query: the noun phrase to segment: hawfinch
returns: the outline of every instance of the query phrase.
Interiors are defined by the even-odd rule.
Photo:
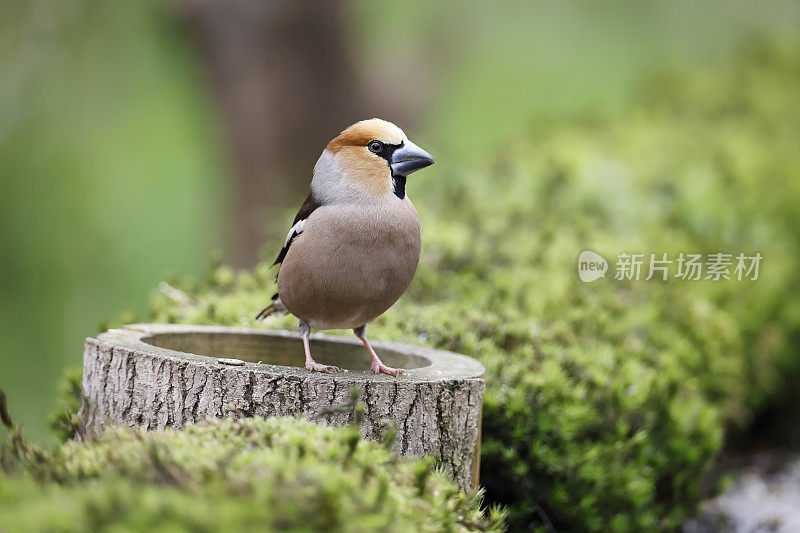
[[[420,222],[418,214],[406,193],[407,175],[435,163],[431,155],[410,141],[401,129],[389,122],[379,119],[359,121],[343,131],[327,145],[315,165],[309,194],[296,216],[275,263],[279,264],[277,293],[273,298],[273,304],[258,314],[258,320],[275,312],[287,311],[298,318],[305,352],[305,366],[309,371],[340,372],[339,368],[314,362],[310,352],[309,337],[311,328],[320,330],[352,328],[371,356],[371,370],[396,376],[406,371],[384,366],[366,338],[366,325],[390,308],[406,290],[414,276],[420,256]]]

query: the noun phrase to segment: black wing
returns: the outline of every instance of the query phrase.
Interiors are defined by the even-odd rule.
[[[321,205],[313,198],[312,193],[309,193],[294,219],[292,227],[289,232],[282,248],[273,264],[273,265],[282,263],[294,238],[302,232],[302,224],[311,214],[315,210]]]

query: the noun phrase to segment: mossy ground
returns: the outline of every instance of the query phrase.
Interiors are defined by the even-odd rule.
[[[185,431],[111,430],[91,443],[68,442],[49,453],[7,445],[2,454],[3,475],[0,471],[0,530],[5,531],[340,531],[487,531],[501,528],[503,514],[498,510],[482,511],[479,494],[465,494],[426,460],[400,460],[380,444],[361,440],[355,427],[333,429],[295,418],[256,418],[244,420],[208,420],[188,427]]]

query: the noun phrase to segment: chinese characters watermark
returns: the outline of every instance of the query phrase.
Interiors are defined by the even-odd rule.
[[[666,253],[619,253],[614,270],[614,279],[635,281],[655,279],[665,281],[672,279],[691,281],[707,280],[716,281],[724,280],[753,281],[758,279],[760,265],[764,256],[757,252],[753,255],[725,253],[698,254],[681,252],[676,256]],[[581,281],[590,282],[604,276],[610,265],[603,257],[593,251],[585,251],[580,254],[578,262],[578,271]]]

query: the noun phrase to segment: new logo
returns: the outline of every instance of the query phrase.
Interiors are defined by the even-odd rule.
[[[584,282],[591,282],[604,277],[608,267],[607,261],[597,253],[588,250],[582,252],[578,259],[578,272],[580,279]]]

